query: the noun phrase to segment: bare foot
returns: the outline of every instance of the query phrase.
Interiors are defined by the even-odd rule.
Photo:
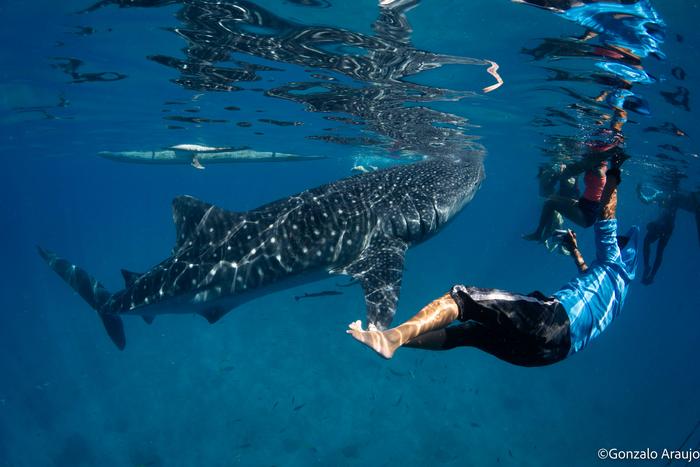
[[[363,330],[361,321],[359,320],[349,324],[349,328],[346,332],[351,335],[357,340],[371,348],[380,355],[387,359],[391,359],[394,353],[399,346],[397,342],[390,338],[387,331],[379,331],[374,325],[370,323],[367,330]]]

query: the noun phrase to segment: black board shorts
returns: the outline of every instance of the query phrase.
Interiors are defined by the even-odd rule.
[[[476,347],[510,363],[523,366],[539,366],[551,364],[563,360],[568,356],[571,346],[569,317],[562,304],[555,297],[547,297],[538,291],[524,295],[497,289],[489,289],[456,285],[449,292],[461,311],[458,319],[463,323],[449,328],[462,327],[458,332],[452,332],[455,338],[462,339],[461,343],[453,342],[451,346],[466,345]]]

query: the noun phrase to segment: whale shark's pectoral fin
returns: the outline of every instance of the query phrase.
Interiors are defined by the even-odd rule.
[[[153,323],[155,316],[153,315],[142,315],[143,320],[149,325]]]
[[[387,328],[391,323],[395,314],[402,280],[405,253],[408,246],[403,240],[382,235],[377,235],[372,238],[367,246],[360,254],[358,258],[343,268],[333,271],[350,275],[361,283],[365,296],[367,317],[368,323],[372,323],[381,329]]]

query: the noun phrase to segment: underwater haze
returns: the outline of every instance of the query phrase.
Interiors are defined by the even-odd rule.
[[[0,32],[0,142],[5,161],[0,177],[2,236],[0,355],[0,466],[499,466],[538,467],[607,465],[624,461],[599,458],[598,449],[700,451],[700,377],[695,357],[700,329],[700,155],[696,96],[700,89],[700,4],[693,1],[442,0],[354,1],[326,0],[38,0],[0,3],[5,23]],[[550,295],[576,274],[575,265],[554,246],[522,240],[537,224],[547,190],[542,174],[583,157],[587,147],[611,149],[625,160],[617,214],[622,230],[638,224],[644,237],[659,219],[672,219],[663,260],[654,278],[640,265],[619,318],[583,351],[553,366],[521,368],[467,346],[440,353],[405,348],[385,361],[345,334],[349,322],[367,318],[363,288],[346,275],[328,274],[270,289],[236,306],[213,325],[193,312],[158,316],[151,325],[137,316],[124,316],[125,349],[114,347],[95,311],[56,275],[36,252],[41,245],[91,272],[110,292],[124,288],[121,270],[145,272],[171,255],[178,241],[171,208],[173,199],[184,194],[238,213],[350,176],[367,177],[391,167],[418,167],[422,162],[457,158],[484,169],[450,192],[480,186],[460,212],[425,241],[408,249],[394,324],[402,322],[457,283]],[[400,179],[408,191],[430,193],[456,179]],[[563,228],[576,228],[583,255],[594,256],[593,232],[564,220]],[[388,188],[374,185],[360,196],[374,196]],[[667,459],[626,462],[667,466]]]

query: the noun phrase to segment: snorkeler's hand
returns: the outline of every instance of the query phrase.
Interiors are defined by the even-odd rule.
[[[576,233],[569,228],[566,235],[562,241],[562,246],[568,250],[571,253],[578,249]]]

